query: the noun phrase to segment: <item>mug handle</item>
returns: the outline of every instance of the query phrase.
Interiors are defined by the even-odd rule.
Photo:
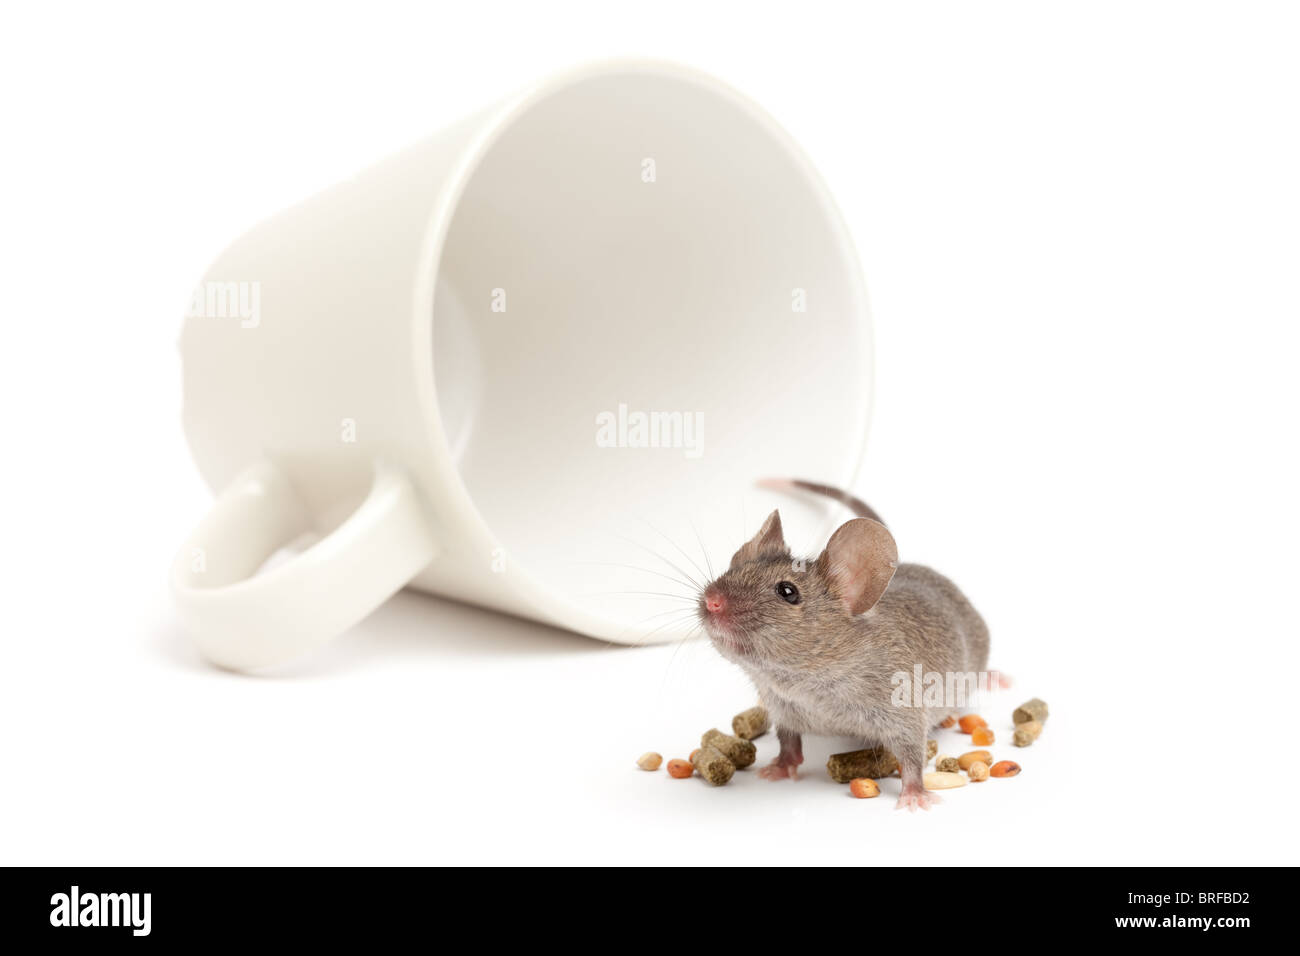
[[[202,654],[215,664],[239,671],[281,663],[318,648],[365,617],[417,575],[439,552],[414,489],[404,472],[384,462],[375,463],[372,485],[363,503],[331,533],[282,565],[252,576],[271,554],[311,527],[308,511],[287,478],[271,462],[262,461],[242,472],[221,494],[175,557],[170,574],[173,597]]]

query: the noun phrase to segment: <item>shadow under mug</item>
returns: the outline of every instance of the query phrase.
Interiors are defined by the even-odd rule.
[[[727,557],[767,503],[751,483],[764,475],[802,474],[849,485],[862,458],[871,393],[871,343],[866,297],[855,252],[827,190],[796,145],[764,112],[720,82],[681,66],[636,60],[593,65],[548,79],[259,224],[219,255],[197,288],[182,333],[185,433],[199,470],[218,498],[172,563],[171,587],[184,622],[209,660],[237,670],[276,664],[312,651],[408,585],[615,642],[681,637],[699,578],[683,559]],[[686,618],[646,635],[640,626],[647,594],[683,599]],[[316,543],[272,567],[266,559],[306,531]]]

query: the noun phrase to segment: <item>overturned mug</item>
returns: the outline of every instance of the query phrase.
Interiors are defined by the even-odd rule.
[[[871,349],[867,305],[856,255],[827,190],[791,139],[753,104],[709,76],[659,62],[616,61],[553,77],[261,223],[220,254],[198,287],[182,333],[185,432],[196,463],[218,499],[174,559],[170,583],[182,617],[208,660],[238,670],[280,663],[310,651],[354,624],[405,585],[625,644],[680,636],[685,623],[644,631],[644,573],[686,596],[698,577],[682,566],[680,534],[725,560],[741,541],[755,478],[796,473],[848,484],[861,461],[869,412]],[[276,565],[266,559],[306,531],[316,543]],[[671,556],[646,568],[647,527]]]

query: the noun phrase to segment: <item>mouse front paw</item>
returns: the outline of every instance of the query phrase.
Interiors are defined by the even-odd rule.
[[[797,767],[803,762],[801,737],[799,733],[778,727],[777,734],[780,744],[780,751],[770,764],[757,772],[760,778],[769,780],[798,779]]]
[[[798,779],[798,763],[778,757],[757,772],[759,777],[767,780]]]

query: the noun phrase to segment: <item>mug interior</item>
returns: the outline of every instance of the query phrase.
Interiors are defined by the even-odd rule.
[[[433,320],[435,381],[442,423],[468,492],[511,561],[562,601],[612,623],[607,637],[632,642],[677,636],[689,625],[694,584],[720,570],[773,506],[780,509],[794,551],[817,553],[841,513],[820,500],[784,498],[753,486],[763,476],[799,476],[843,484],[854,477],[864,443],[871,383],[869,322],[857,263],[838,214],[801,154],[772,122],[730,91],[699,78],[631,70],[586,77],[543,96],[513,118],[482,156],[454,211],[439,264]]]

